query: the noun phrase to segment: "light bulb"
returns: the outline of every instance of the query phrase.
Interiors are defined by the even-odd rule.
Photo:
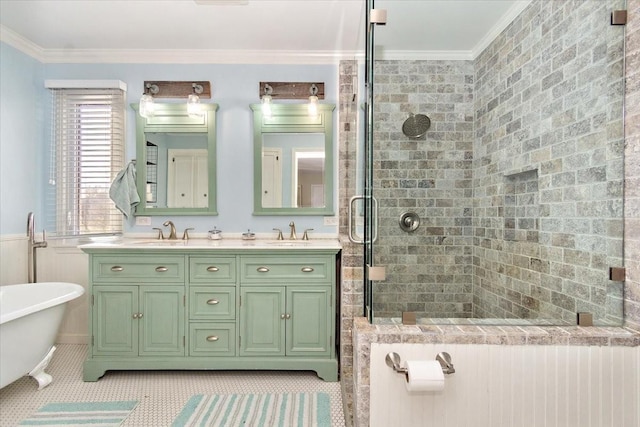
[[[202,110],[199,96],[196,94],[191,94],[188,96],[187,107],[187,112],[189,117],[196,118],[202,115]]]
[[[142,95],[139,104],[139,115],[145,118],[150,118],[154,116],[155,112],[155,105],[153,97],[150,94],[146,93]]]
[[[267,118],[271,118],[272,116],[272,107],[271,109],[272,102],[272,98],[270,95],[266,94],[262,96],[262,110],[263,116]]]
[[[318,115],[318,97],[314,95],[313,95],[309,97],[308,112],[309,116],[310,116],[314,117]]]

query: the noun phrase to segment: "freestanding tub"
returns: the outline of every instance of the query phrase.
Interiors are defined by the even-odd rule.
[[[58,282],[44,282],[40,283],[0,286],[0,389],[25,375],[30,375],[38,381],[39,389],[46,387],[52,380],[51,376],[44,371],[50,360],[55,349],[54,342],[65,311],[66,303],[84,294],[84,288],[77,284]]]

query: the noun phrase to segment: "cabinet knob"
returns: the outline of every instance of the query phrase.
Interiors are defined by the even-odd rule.
[[[285,319],[285,314],[281,314],[281,319]]]
[[[142,313],[138,313],[138,319],[142,318],[143,316],[143,314]]]
[[[290,314],[286,314],[285,317],[285,319],[290,319],[291,317],[291,315]]]
[[[111,271],[116,272],[120,272],[124,270],[125,269],[121,266],[112,266],[111,269]]]
[[[218,272],[219,270],[219,268],[215,266],[210,266],[205,269],[209,272]]]
[[[138,315],[139,314],[135,313],[132,315],[133,319],[137,319],[138,317]]]
[[[270,271],[269,270],[269,268],[265,267],[259,267],[258,266],[257,271],[262,273]]]
[[[313,272],[314,270],[314,268],[310,267],[304,267],[300,269],[302,270],[301,271],[306,273],[307,272]]]
[[[208,342],[213,342],[218,341],[219,338],[216,336],[207,336],[206,339]]]
[[[206,304],[211,305],[215,305],[219,303],[219,301],[215,299],[210,299],[206,301]]]
[[[164,272],[168,271],[168,268],[163,266],[160,266],[156,267],[155,271],[158,272]]]

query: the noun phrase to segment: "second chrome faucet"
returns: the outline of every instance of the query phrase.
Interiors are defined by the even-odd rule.
[[[294,220],[289,223],[290,230],[290,234],[289,239],[292,240],[297,240],[296,226],[295,225]],[[278,228],[274,228],[273,230],[278,232],[277,240],[284,240],[282,232],[282,230]],[[308,232],[314,230],[312,229],[305,229],[302,239],[303,240],[309,240]]]

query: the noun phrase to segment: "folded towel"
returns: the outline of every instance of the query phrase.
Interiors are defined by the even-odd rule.
[[[114,202],[117,209],[121,211],[124,216],[128,219],[134,209],[140,203],[140,198],[136,186],[136,174],[135,163],[132,161],[121,171],[117,175],[111,185],[109,193],[110,198]]]

